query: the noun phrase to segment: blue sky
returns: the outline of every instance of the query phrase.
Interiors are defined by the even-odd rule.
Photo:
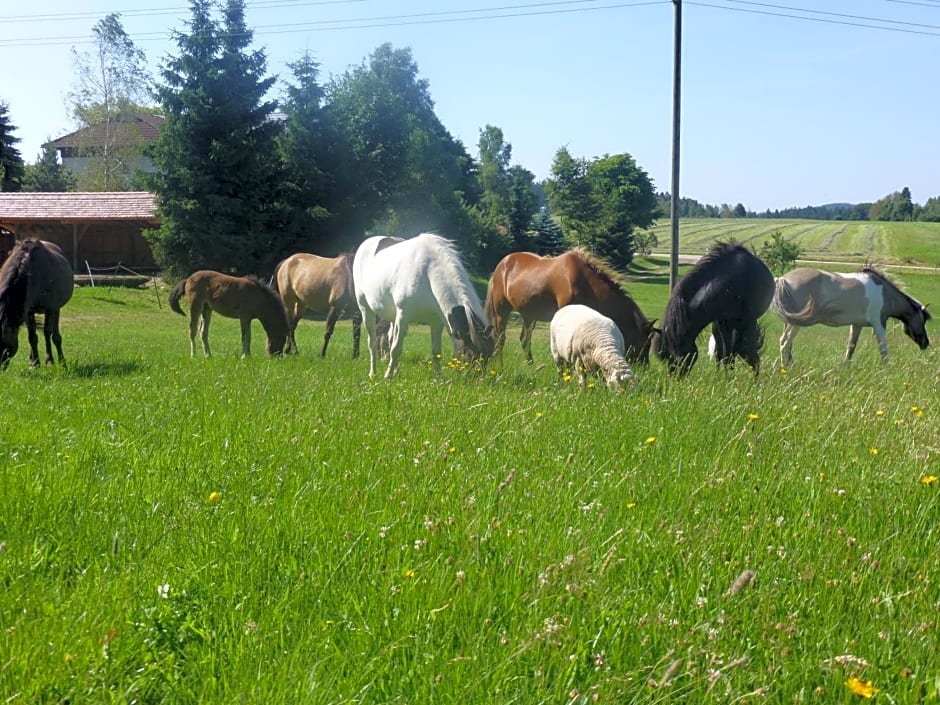
[[[741,203],[755,211],[821,203],[872,201],[908,185],[918,204],[940,194],[940,0],[781,0],[762,3],[734,0],[683,1],[683,75],[680,194],[708,203]],[[479,130],[488,124],[499,126],[513,149],[513,161],[546,178],[556,151],[564,145],[578,158],[628,152],[651,175],[658,190],[670,190],[674,4],[633,0],[582,0],[578,2],[539,2],[535,0],[246,0],[247,21],[255,30],[255,46],[266,49],[269,72],[287,78],[286,64],[308,51],[320,62],[323,81],[362,61],[381,43],[410,47],[444,125],[476,156]],[[186,0],[35,0],[30,3],[4,3],[0,13],[0,100],[7,102],[25,160],[35,161],[42,142],[73,130],[65,102],[77,79],[71,50],[89,51],[92,25],[108,12],[120,12],[126,32],[147,55],[155,76],[161,60],[176,50],[168,31],[182,28],[190,13]],[[800,15],[828,21],[807,21],[782,15]]]

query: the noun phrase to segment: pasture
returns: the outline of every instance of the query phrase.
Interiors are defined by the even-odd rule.
[[[304,320],[296,332],[302,355],[269,360],[260,350],[241,360],[239,322],[219,317],[213,321],[213,359],[190,358],[186,320],[157,304],[152,290],[78,289],[60,319],[68,367],[29,368],[23,353],[1,374],[0,465],[0,692],[5,703],[610,703],[853,702],[860,691],[892,704],[937,702],[940,671],[936,638],[940,613],[940,413],[937,322],[930,323],[932,347],[922,352],[889,323],[887,368],[867,331],[851,364],[841,364],[847,329],[809,328],[797,339],[795,366],[783,372],[775,362],[781,323],[768,313],[763,372],[756,381],[745,364],[726,374],[702,357],[687,377],[670,379],[655,359],[629,395],[559,379],[551,364],[545,323],[535,328],[533,367],[524,363],[517,320],[510,324],[502,362],[481,373],[446,361],[440,378],[432,375],[427,327],[412,327],[395,380],[368,380],[368,359],[351,360],[350,321],[341,321],[327,360],[317,357],[324,323]],[[667,293],[660,274],[633,285],[631,292],[649,318],[661,318]],[[906,289],[925,302],[940,301],[940,277],[908,274]]]
[[[809,260],[843,262],[863,262],[868,258],[882,264],[940,267],[940,258],[937,253],[940,240],[940,223],[852,221],[816,221],[800,219],[758,219],[754,218],[732,219],[690,218],[680,220],[679,236],[680,250],[683,254],[702,254],[716,241],[730,239],[757,249],[776,232],[780,232],[786,240],[794,242],[803,249],[803,257]],[[671,230],[669,219],[665,217],[649,230],[656,235],[659,245],[654,250],[668,252]]]

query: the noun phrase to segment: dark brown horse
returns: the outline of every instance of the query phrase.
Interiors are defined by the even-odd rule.
[[[190,330],[191,356],[195,356],[195,338],[198,327],[200,333],[205,357],[210,357],[208,334],[212,311],[216,311],[223,316],[240,319],[243,357],[250,355],[251,321],[258,318],[267,334],[267,352],[271,355],[280,355],[283,351],[289,330],[287,312],[278,293],[255,277],[236,277],[209,270],[202,270],[194,273],[177,284],[169,295],[169,305],[173,311],[185,316],[178,302],[185,292],[190,311]]]
[[[359,354],[362,318],[357,305],[353,283],[352,268],[353,253],[346,253],[336,258],[328,258],[306,253],[296,253],[282,261],[276,268],[274,279],[275,287],[282,297],[287,310],[290,324],[286,353],[298,353],[295,336],[296,327],[307,310],[312,310],[327,316],[323,343],[320,355],[325,358],[328,345],[337,321],[344,312],[349,312],[352,318],[353,336],[353,358],[357,358]]]
[[[626,359],[633,363],[648,364],[653,322],[646,318],[638,306],[622,287],[616,272],[601,260],[582,248],[575,248],[556,257],[543,257],[530,252],[510,253],[499,262],[489,282],[484,309],[494,327],[497,351],[501,351],[505,338],[507,320],[512,310],[517,310],[524,320],[520,338],[527,360],[532,363],[531,344],[532,332],[537,321],[550,322],[556,311],[565,305],[574,304],[586,305],[613,320],[624,336]]]
[[[39,366],[38,343],[35,314],[44,314],[43,330],[45,339],[47,364],[53,363],[52,344],[56,347],[59,362],[64,363],[59,326],[60,310],[72,297],[74,286],[74,278],[70,264],[56,244],[36,239],[26,239],[16,243],[0,271],[0,368],[4,370],[18,349],[18,332],[24,321],[27,326],[30,349],[29,361],[32,366]]]
[[[716,360],[730,367],[737,356],[743,359],[758,373],[763,334],[757,320],[768,309],[774,294],[774,276],[763,261],[741,244],[716,243],[675,286],[671,293],[663,319],[661,331],[655,335],[655,353],[668,364],[670,372],[688,373],[698,357],[696,338],[710,324],[716,343]]]

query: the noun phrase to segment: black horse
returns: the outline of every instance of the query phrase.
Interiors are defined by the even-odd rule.
[[[759,370],[759,355],[763,342],[763,333],[757,321],[768,308],[773,297],[775,284],[773,275],[764,262],[741,244],[718,243],[677,283],[670,296],[660,330],[654,335],[654,348],[657,355],[668,363],[670,372],[688,373],[698,357],[696,338],[710,323],[716,343],[716,360],[731,366],[737,355],[745,360],[757,374]]]
[[[60,364],[64,361],[59,330],[60,309],[72,297],[74,282],[72,268],[58,246],[52,243],[36,239],[25,239],[17,243],[0,270],[0,369],[5,369],[18,349],[18,332],[23,323],[27,325],[30,348],[29,360],[32,366],[39,366],[38,341],[35,314],[44,314],[44,331],[47,364],[53,363],[52,344],[56,347]]]

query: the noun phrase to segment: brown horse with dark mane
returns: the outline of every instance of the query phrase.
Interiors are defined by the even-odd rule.
[[[222,316],[240,319],[243,357],[250,355],[251,321],[258,318],[267,334],[267,352],[271,355],[281,355],[288,337],[289,325],[286,309],[278,293],[255,277],[236,277],[209,270],[199,270],[178,283],[169,295],[169,306],[175,312],[185,316],[179,304],[180,299],[185,293],[190,311],[190,330],[191,356],[195,356],[195,338],[198,327],[205,357],[210,358],[208,332],[212,311],[218,312]]]
[[[25,239],[16,243],[0,271],[0,369],[5,369],[18,350],[18,332],[24,321],[27,326],[30,349],[29,359],[32,367],[39,366],[37,326],[35,316],[38,312],[44,315],[43,330],[45,339],[47,364],[53,363],[52,344],[56,347],[59,362],[64,363],[59,326],[60,310],[71,298],[74,288],[74,278],[71,266],[59,247],[53,243],[35,239]]]
[[[583,248],[575,248],[555,257],[543,257],[530,252],[510,253],[499,262],[489,282],[484,309],[495,330],[497,352],[501,351],[505,338],[507,320],[512,310],[518,311],[524,321],[520,338],[527,360],[532,363],[531,344],[532,332],[537,321],[550,322],[556,311],[565,305],[574,304],[586,305],[613,320],[623,334],[627,361],[634,363],[648,364],[653,325],[623,288],[619,276],[610,266]]]
[[[362,318],[356,301],[352,272],[353,253],[345,253],[334,259],[306,253],[296,253],[282,261],[275,270],[274,283],[283,300],[288,313],[290,326],[285,353],[298,353],[295,337],[296,327],[306,311],[311,310],[326,315],[326,324],[320,356],[324,358],[337,321],[344,312],[351,314],[353,333],[353,359],[359,356]]]

